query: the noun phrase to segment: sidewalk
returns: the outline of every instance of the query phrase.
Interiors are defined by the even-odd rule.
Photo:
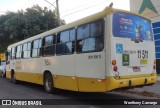
[[[135,92],[136,93],[137,92],[137,93],[142,93],[142,95],[146,95],[147,96],[148,95],[148,96],[150,95],[150,97],[156,97],[157,96],[160,97],[160,76],[159,76],[159,80],[154,85],[151,86],[144,86],[143,88],[134,88],[134,89],[126,90],[132,93],[132,92]],[[143,93],[144,93],[144,94]],[[149,95],[148,94],[149,94]]]
[[[160,80],[160,76],[159,74],[157,79],[158,79],[159,82]]]

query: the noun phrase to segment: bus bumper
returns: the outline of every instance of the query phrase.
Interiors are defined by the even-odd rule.
[[[147,76],[143,77],[142,76],[138,77],[133,77],[129,76],[131,77],[124,79],[117,79],[113,77],[106,77],[106,79],[103,79],[99,80],[101,79],[87,78],[78,78],[78,87],[79,87],[78,91],[81,92],[102,92],[111,91],[117,89],[124,88],[124,87],[128,88],[138,86],[145,86],[156,83],[157,79],[157,75],[156,74],[152,75],[152,76],[148,74]]]
[[[129,87],[140,86],[145,85],[143,86],[156,83],[157,79],[157,75],[155,73],[154,75],[145,77],[132,78],[124,79],[117,79],[113,77],[110,77],[106,78],[106,91],[109,91],[120,88],[127,87]]]

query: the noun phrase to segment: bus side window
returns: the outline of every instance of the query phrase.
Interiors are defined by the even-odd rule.
[[[89,24],[85,24],[83,25],[78,27],[77,32],[77,52],[82,52],[82,49],[84,45],[84,43],[83,39],[87,38],[88,36],[89,38],[89,31],[90,25]]]
[[[29,43],[24,43],[23,46],[22,54],[22,58],[26,58],[24,59],[29,58],[30,58],[30,54],[31,50],[30,52],[31,48],[31,42],[27,42]]]
[[[31,42],[27,43],[27,58],[30,58],[31,56]]]
[[[56,50],[56,54],[60,55],[73,54],[74,52],[75,46],[75,42],[74,44],[75,40],[75,29],[74,28],[69,30],[63,31],[57,35],[57,41]]]
[[[32,43],[32,57],[39,57],[41,55],[41,51],[42,41],[41,39],[36,39],[38,40],[34,40]]]
[[[22,51],[22,45],[18,45],[16,48],[16,59],[20,59],[22,56],[21,57]]]
[[[55,54],[55,35],[51,35],[43,38],[43,42],[42,55],[45,56],[51,56]]]
[[[23,45],[22,58],[27,58],[27,43],[24,43]]]
[[[5,53],[5,58],[6,64],[9,64],[10,62],[10,53],[11,52],[7,51]]]
[[[15,59],[15,47],[12,47],[11,49],[11,53],[10,56],[11,54],[11,59]]]
[[[79,53],[94,52],[101,51],[103,48],[103,20],[97,20],[99,21],[91,22],[91,23],[79,26],[77,30],[77,52]]]

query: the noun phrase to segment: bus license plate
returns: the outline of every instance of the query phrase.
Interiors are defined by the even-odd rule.
[[[140,67],[133,67],[133,71],[136,72],[140,72],[141,71]]]
[[[146,59],[141,59],[140,61],[140,65],[141,64],[145,65],[148,64],[148,60]]]

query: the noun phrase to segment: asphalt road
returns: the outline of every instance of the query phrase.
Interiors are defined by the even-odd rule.
[[[40,106],[23,106],[24,107],[30,108],[34,107],[39,108],[43,107],[48,108],[54,108],[52,107],[58,108],[56,107],[63,108],[97,108],[102,107],[107,108],[105,107],[113,108],[117,108],[117,106],[115,105],[93,105],[97,103],[98,104],[99,101],[94,101],[95,103],[90,103],[90,101],[86,101],[85,99],[95,99],[100,100],[104,99],[106,102],[108,98],[110,102],[113,103],[119,100],[119,101],[122,99],[146,99],[147,97],[140,96],[132,94],[122,93],[124,94],[117,92],[97,93],[81,93],[68,91],[62,90],[57,94],[48,94],[44,92],[43,86],[38,85],[24,82],[20,82],[19,84],[13,84],[9,79],[1,78],[0,79],[0,99],[53,99],[52,101],[59,99],[63,100],[62,105],[60,102],[60,105]],[[120,105],[119,108],[129,108],[127,107],[133,108],[138,107],[142,108],[143,106],[136,105],[138,106],[132,105]],[[1,106],[0,107],[8,107],[13,108],[13,107],[17,108],[21,108],[22,106]],[[63,103],[66,103],[69,102],[70,105],[64,105]],[[153,106],[146,106],[145,104],[145,108],[150,108]],[[73,99],[73,106],[71,102]],[[75,106],[75,101],[78,104],[76,105]],[[69,99],[71,101],[68,101]],[[157,106],[156,106],[157,108],[159,107]],[[114,100],[111,100],[112,99]]]

